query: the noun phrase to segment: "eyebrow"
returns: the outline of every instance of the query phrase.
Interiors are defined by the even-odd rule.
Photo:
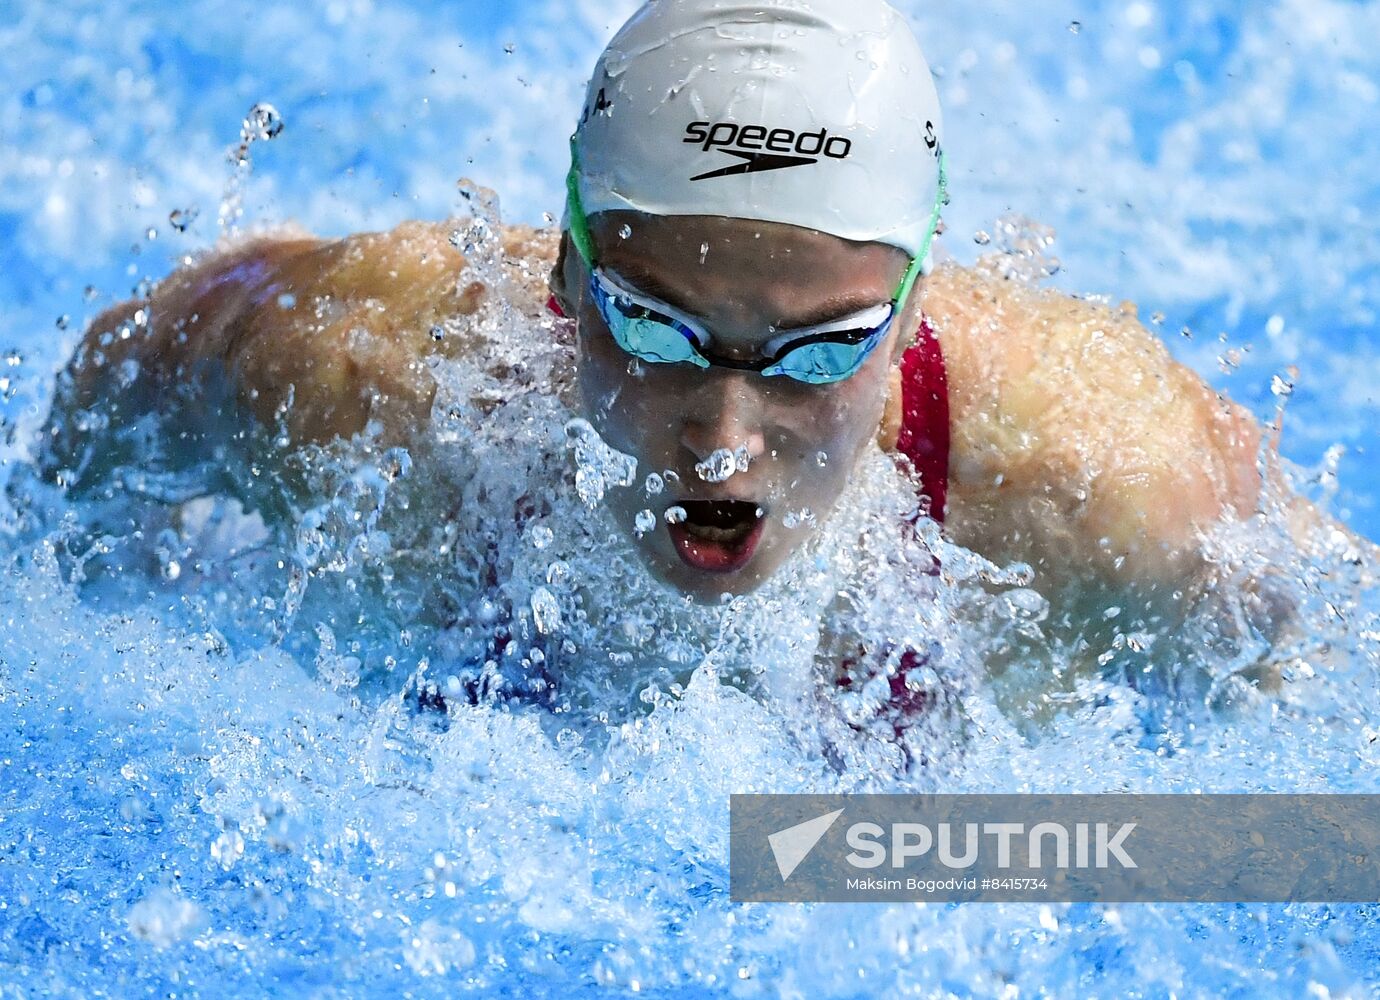
[[[847,318],[891,301],[891,299],[879,300],[869,294],[853,292],[834,295],[800,315],[780,318],[773,324],[773,329],[782,333],[797,329],[804,329]],[[684,303],[683,297],[638,261],[630,261],[614,268],[615,272],[637,290],[648,297],[658,300],[698,319],[702,317],[696,309]]]

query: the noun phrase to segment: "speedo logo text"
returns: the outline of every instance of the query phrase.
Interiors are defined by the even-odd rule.
[[[692,182],[725,176],[782,169],[818,163],[821,157],[839,160],[846,159],[852,151],[853,141],[841,136],[831,136],[826,129],[799,132],[786,128],[771,128],[761,125],[698,121],[686,126],[683,143],[699,145],[703,152],[719,151],[738,158],[740,162],[693,177]]]

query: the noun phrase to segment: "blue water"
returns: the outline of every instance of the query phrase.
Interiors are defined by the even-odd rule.
[[[394,497],[446,473],[417,455],[395,490],[396,457],[374,455],[347,470],[308,530],[243,556],[208,529],[197,572],[170,573],[157,505],[118,492],[105,500],[25,493],[33,509],[0,508],[0,995],[446,995],[464,989],[500,994],[879,995],[1375,995],[1378,936],[1371,907],[734,907],[726,901],[726,801],[729,791],[907,787],[886,773],[886,749],[863,745],[842,779],[799,750],[801,719],[768,690],[717,683],[748,660],[770,666],[758,688],[798,675],[799,655],[754,629],[785,614],[779,593],[742,606],[708,652],[688,640],[682,691],[614,640],[645,626],[628,607],[594,623],[570,620],[567,662],[609,682],[564,715],[507,695],[447,715],[418,709],[417,690],[500,656],[473,635],[437,636],[410,620],[419,602],[392,577],[390,554],[411,526]],[[1054,228],[1063,290],[1136,301],[1181,359],[1267,420],[1275,411],[1270,378],[1296,365],[1282,451],[1306,470],[1337,454],[1335,512],[1364,535],[1379,535],[1376,411],[1380,120],[1380,4],[1351,2],[965,3],[904,3],[939,74],[953,179],[944,248],[965,263],[988,251],[1007,212]],[[330,235],[457,212],[460,176],[498,189],[506,218],[538,224],[559,211],[566,142],[588,67],[631,3],[409,4],[348,0],[271,5],[19,2],[0,29],[0,354],[0,483],[22,478],[61,366],[91,315],[215,240],[241,121],[252,103],[273,102],[287,124],[281,137],[255,145],[240,226],[293,222]],[[1298,681],[1281,700],[1249,699],[1209,713],[1202,689],[1225,690],[1247,640],[1202,641],[1193,665],[1157,684],[1087,679],[1055,722],[1036,732],[1004,715],[971,663],[952,668],[978,739],[924,781],[943,790],[1376,790],[1377,603],[1338,567],[1285,563],[1310,626],[1279,658]],[[1022,636],[1034,673],[1068,656],[1010,606],[971,596],[993,635]],[[524,538],[503,538],[506,607],[525,607],[553,557]],[[982,653],[987,637],[919,613],[895,627]],[[522,469],[521,441],[474,429],[472,447],[495,468]],[[883,580],[865,622],[916,603],[906,584]],[[546,485],[570,523],[596,530],[558,475]],[[223,535],[243,541],[258,529],[222,503]],[[873,469],[859,511],[886,508],[888,487]],[[536,405],[531,426],[560,434],[561,418]],[[828,565],[857,570],[827,544]],[[168,214],[196,209],[182,233]]]

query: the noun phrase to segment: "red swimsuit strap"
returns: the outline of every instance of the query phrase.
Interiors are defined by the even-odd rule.
[[[940,343],[927,319],[923,319],[914,344],[904,354],[901,363],[903,418],[896,449],[908,457],[920,475],[923,495],[929,499],[931,515],[936,521],[943,522],[947,500],[947,480],[950,446],[949,403],[946,368]]]

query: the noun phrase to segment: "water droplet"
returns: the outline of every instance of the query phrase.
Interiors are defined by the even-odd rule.
[[[552,634],[561,628],[561,615],[559,605],[554,595],[545,587],[538,587],[533,593],[530,601],[534,622],[539,633],[546,635]]]
[[[701,244],[699,260],[699,264],[705,264],[709,250],[709,244],[705,242]]]
[[[548,585],[555,587],[563,587],[568,585],[572,576],[572,572],[568,563],[557,560],[548,565],[546,577]]]
[[[296,305],[296,296],[289,292],[281,293],[277,298],[277,305],[282,309],[293,309]]]
[[[261,102],[252,106],[242,124],[242,136],[245,142],[274,139],[283,131],[284,123],[280,114],[272,104]]]
[[[145,236],[147,241],[152,241],[156,240],[158,234],[156,228],[150,226],[146,231]]]
[[[626,373],[630,376],[635,378],[640,377],[645,373],[641,361],[637,357],[630,358],[626,367]]]
[[[553,226],[556,222],[556,218],[551,212],[543,212],[542,217],[546,226]]]
[[[734,453],[734,460],[736,472],[746,472],[750,468],[751,456],[748,446],[745,444],[739,446]]]
[[[990,245],[992,237],[987,231],[979,231],[974,234],[974,242],[978,245],[983,246]]]
[[[632,227],[626,223],[621,226],[618,232],[619,238],[625,240],[630,238],[633,232]]]
[[[177,232],[185,232],[197,217],[199,213],[197,208],[191,208],[173,210],[169,216],[169,222]]]
[[[725,481],[731,477],[737,469],[737,460],[734,452],[726,448],[721,448],[716,450],[702,462],[696,464],[695,471],[700,478],[707,482],[716,483]]]
[[[637,536],[641,537],[655,528],[657,520],[655,514],[649,509],[644,509],[636,514],[634,525]]]
[[[673,525],[683,523],[687,520],[688,515],[686,511],[683,507],[677,505],[669,507],[665,512],[664,516],[666,523]]]
[[[578,494],[587,506],[594,507],[602,500],[609,486],[631,486],[635,481],[637,459],[608,446],[586,419],[578,418],[565,424],[568,448],[574,451],[577,468],[575,483]]]
[[[816,458],[817,465],[822,468],[827,466],[828,460],[827,452],[821,451],[817,453]]]
[[[1074,20],[1068,24],[1068,29],[1072,34],[1077,35],[1081,32],[1082,25],[1080,21]]]
[[[433,341],[440,342],[444,340],[446,335],[445,328],[440,325],[433,325],[430,330],[430,334]]]

